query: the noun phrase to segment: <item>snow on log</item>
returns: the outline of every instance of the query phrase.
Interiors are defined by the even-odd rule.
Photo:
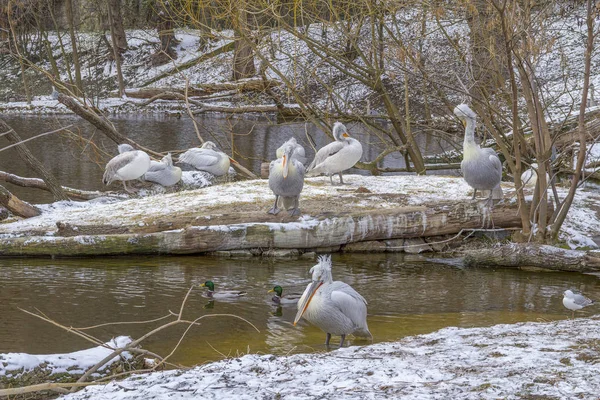
[[[552,246],[533,243],[512,243],[507,245],[466,251],[463,253],[465,266],[513,267],[531,267],[555,270],[572,271],[580,272],[589,271],[596,271],[600,270],[600,251],[587,251],[563,249]]]

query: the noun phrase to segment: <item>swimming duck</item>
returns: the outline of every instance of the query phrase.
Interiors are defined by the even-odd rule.
[[[301,296],[300,294],[287,294],[284,298],[283,294],[282,296],[283,288],[278,285],[273,287],[273,289],[269,290],[268,293],[274,293],[276,294],[272,297],[272,301],[277,304],[296,304],[299,300]]]
[[[214,283],[209,280],[199,286],[201,287],[207,287],[208,291],[206,294],[207,297],[217,299],[236,298],[247,295],[247,292],[239,291],[223,291],[215,292],[214,287]]]

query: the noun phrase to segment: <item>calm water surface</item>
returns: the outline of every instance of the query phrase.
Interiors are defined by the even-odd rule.
[[[201,326],[192,329],[172,360],[183,365],[191,365],[245,352],[285,354],[295,352],[324,351],[325,333],[303,322],[294,327],[295,306],[279,308],[272,304],[267,290],[276,284],[283,286],[285,292],[302,292],[308,281],[308,269],[316,263],[312,260],[223,259],[204,257],[165,257],[84,259],[74,260],[0,259],[0,352],[54,353],[75,351],[90,346],[83,340],[25,314],[18,307],[30,310],[38,309],[65,325],[81,327],[108,322],[149,320],[177,310],[189,288],[211,278],[217,288],[247,290],[248,296],[234,301],[210,301],[203,297],[203,288],[193,289],[183,316],[191,320],[203,315],[229,313],[244,317],[259,329],[259,334],[243,321],[227,317],[204,318]],[[369,301],[368,324],[376,342],[391,341],[410,335],[430,332],[448,326],[474,327],[513,322],[564,319],[570,314],[562,307],[562,293],[567,287],[581,290],[591,297],[600,298],[600,279],[592,275],[552,272],[535,272],[507,269],[464,269],[432,262],[420,257],[397,255],[353,255],[333,255],[333,278],[349,283]],[[155,323],[146,325],[122,325],[95,329],[89,332],[105,341],[116,335],[139,336],[159,325]],[[184,328],[174,328],[154,336],[144,343],[145,348],[165,355],[174,347]],[[595,311],[591,306],[577,315],[589,315]],[[350,344],[365,344],[363,340],[351,339]]]

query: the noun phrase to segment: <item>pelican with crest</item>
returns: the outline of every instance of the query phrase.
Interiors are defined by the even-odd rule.
[[[357,140],[349,136],[347,128],[340,122],[335,122],[333,128],[333,135],[336,141],[329,144],[318,150],[313,161],[306,169],[307,174],[316,175],[323,173],[330,177],[331,185],[334,185],[332,177],[334,174],[338,174],[340,179],[340,183],[344,184],[342,176],[342,172],[352,167],[361,159],[363,150],[361,143]]]
[[[275,215],[281,211],[278,205],[279,199],[282,198],[283,207],[289,211],[291,216],[295,216],[300,215],[299,204],[299,197],[304,185],[304,167],[301,162],[293,157],[295,147],[289,144],[284,147],[282,157],[271,162],[269,170],[269,186],[275,195],[275,202],[272,208],[267,213]]]
[[[333,281],[331,270],[331,255],[320,256],[316,265],[311,268],[312,281],[307,287],[298,303],[298,311],[294,321],[294,326],[302,317],[326,333],[326,346],[328,346],[332,335],[341,335],[340,347],[342,348],[346,335],[351,334],[360,337],[372,338],[367,323],[367,301],[349,285],[340,281]]]

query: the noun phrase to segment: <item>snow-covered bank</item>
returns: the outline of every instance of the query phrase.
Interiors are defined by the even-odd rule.
[[[224,398],[249,399],[266,398],[303,399],[327,398],[360,399],[392,398],[413,399],[482,399],[543,397],[560,399],[581,398],[596,398],[600,392],[600,377],[596,366],[600,358],[600,318],[589,318],[546,323],[527,323],[467,329],[448,328],[429,334],[406,338],[398,342],[347,348],[319,354],[300,354],[291,356],[251,355],[208,364],[188,370],[167,371],[138,376],[104,386],[88,387],[80,392],[62,397],[65,400],[101,399],[120,400],[147,399],[220,399]]]

